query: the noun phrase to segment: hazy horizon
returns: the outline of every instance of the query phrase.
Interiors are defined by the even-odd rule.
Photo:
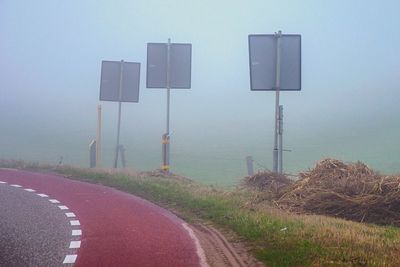
[[[78,1],[58,2],[46,0],[33,2],[4,0],[0,2],[0,124],[0,157],[56,163],[62,155],[66,164],[88,166],[88,145],[96,134],[97,104],[103,106],[103,166],[111,168],[116,136],[117,103],[98,102],[101,60],[123,60],[141,63],[140,102],[123,104],[121,142],[126,148],[128,167],[143,170],[157,169],[161,163],[161,136],[165,130],[165,89],[146,89],[146,43],[151,42],[166,42],[169,37],[174,42],[192,43],[192,89],[173,89],[171,99],[171,170],[206,183],[233,184],[246,174],[245,157],[250,154],[263,166],[270,168],[272,163],[274,104],[275,98],[274,92],[250,92],[247,35],[258,33],[270,34],[279,30],[302,35],[302,92],[282,92],[280,101],[284,106],[284,147],[293,151],[284,154],[284,170],[291,174],[311,167],[323,157],[333,157],[348,161],[362,161],[384,173],[400,173],[399,143],[400,125],[393,117],[400,112],[400,61],[399,2],[395,1],[259,1],[143,1]]]

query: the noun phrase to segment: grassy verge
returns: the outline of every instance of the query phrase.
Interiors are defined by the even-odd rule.
[[[56,171],[71,178],[110,186],[142,197],[160,205],[178,212],[180,216],[189,221],[199,220],[212,222],[217,227],[234,232],[236,236],[247,243],[256,257],[269,266],[398,266],[398,259],[400,255],[400,232],[399,228],[377,226],[351,222],[339,219],[321,216],[312,216],[288,214],[262,202],[258,201],[253,192],[238,190],[227,190],[208,186],[200,185],[188,180],[171,177],[156,177],[151,174],[102,172],[68,167],[56,168]],[[16,166],[0,162],[3,167],[21,167],[20,164]],[[26,164],[22,167],[43,168]]]

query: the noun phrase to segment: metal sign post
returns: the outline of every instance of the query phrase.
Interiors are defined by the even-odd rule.
[[[281,36],[282,34],[280,30],[276,35],[277,42],[276,49],[276,68],[275,89],[276,94],[275,109],[275,127],[274,140],[273,161],[273,170],[274,172],[278,172],[279,159],[278,154],[279,156],[278,146],[279,124],[279,104],[280,82],[280,67],[281,61],[280,57],[281,49]]]
[[[97,112],[98,110],[97,119],[98,117],[97,126],[96,145],[96,167],[100,168],[101,166],[101,126],[102,122],[101,111],[101,105],[98,105],[98,107]]]
[[[167,89],[166,118],[166,130],[162,137],[162,162],[161,169],[166,172],[169,172],[170,168],[170,107],[171,89],[175,88],[184,89],[189,89],[191,86],[191,44],[171,43],[171,39],[169,38],[167,43],[147,43],[147,73],[146,82],[147,88],[163,88]]]
[[[168,38],[167,49],[167,68],[166,72],[167,72],[166,82],[167,90],[166,121],[166,132],[162,137],[163,146],[165,156],[163,158],[163,163],[161,167],[162,171],[169,172],[170,164],[170,88],[171,90],[170,84],[171,58],[171,40],[172,39]]]
[[[283,106],[280,105],[280,91],[297,91],[301,90],[301,35],[282,35],[281,30],[274,34],[263,34],[249,35],[249,52],[250,74],[250,83],[252,91],[275,91],[276,98],[275,101],[275,120],[273,157],[272,168],[273,172],[283,173],[283,146],[282,142],[283,138]]]
[[[278,127],[278,134],[279,152],[279,163],[278,170],[279,168],[279,173],[283,173],[283,105],[280,105],[279,107],[278,122],[279,126]]]
[[[117,134],[117,138],[115,154],[114,161],[114,168],[117,168],[118,162],[118,158],[120,150],[120,128],[121,120],[122,96],[122,92],[123,74],[124,62],[125,61],[121,60],[120,72],[119,91],[118,89],[119,98],[118,96],[119,102],[118,115]]]
[[[100,100],[118,102],[117,136],[113,168],[117,168],[118,164],[119,154],[122,153],[122,146],[120,142],[121,115],[122,107],[122,102],[138,102],[139,100],[140,67],[140,63],[132,62],[126,62],[122,60],[120,62],[116,61],[103,61],[102,64],[100,90]],[[125,157],[121,155],[123,162]]]

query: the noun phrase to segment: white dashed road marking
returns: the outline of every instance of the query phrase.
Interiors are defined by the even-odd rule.
[[[71,226],[79,226],[80,224],[79,220],[71,220],[70,222]]]
[[[74,254],[72,255],[66,255],[65,260],[64,258],[63,264],[68,264],[75,263],[77,256],[78,255]]]
[[[77,254],[69,254],[65,256],[63,263],[64,264],[74,264],[77,258]],[[81,241],[77,240],[73,241],[70,241],[70,245],[69,248],[72,249],[79,249],[81,245]],[[83,235],[82,234],[82,230],[78,229],[72,229],[71,236],[75,236],[74,237]],[[17,184],[11,184],[10,186],[17,188],[21,188],[28,192],[37,192],[33,189],[27,188],[22,188],[22,186]],[[80,224],[79,220],[71,220],[69,221],[71,226],[80,226]],[[67,218],[74,218],[77,216],[72,212],[66,212],[65,214]],[[60,204],[60,201],[59,201],[55,199],[48,199],[50,203],[56,204]],[[62,210],[66,210],[70,209],[67,206],[63,205],[58,205],[58,208]],[[42,194],[36,194],[39,196],[43,198],[47,198],[50,196],[40,193]],[[1,181],[0,180],[0,184],[7,184],[7,182]]]
[[[68,212],[64,214],[68,217],[76,217],[76,215],[72,212]]]
[[[82,231],[80,230],[72,230],[72,236],[81,236],[82,235]]]
[[[27,188],[23,190],[30,192],[35,192],[35,190]]]
[[[70,244],[69,248],[71,249],[76,248],[80,248],[81,244],[81,241],[71,241]]]

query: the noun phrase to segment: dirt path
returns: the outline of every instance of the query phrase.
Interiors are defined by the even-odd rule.
[[[211,267],[252,267],[265,266],[264,264],[258,261],[251,255],[247,251],[242,244],[238,243],[231,243],[217,230],[213,226],[196,224],[191,226],[200,242],[206,256],[208,265]]]

